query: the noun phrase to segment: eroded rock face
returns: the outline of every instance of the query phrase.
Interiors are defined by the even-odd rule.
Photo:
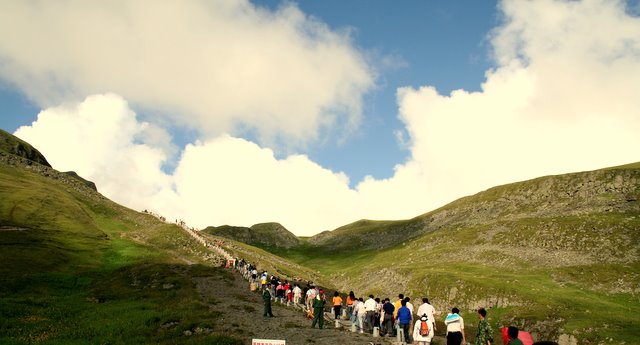
[[[21,157],[42,165],[49,167],[51,166],[43,155],[36,149],[28,143],[20,139],[5,131],[0,129],[0,151],[4,151],[11,154]]]
[[[559,336],[558,343],[560,345],[576,345],[578,344],[577,340],[573,335],[563,334]]]

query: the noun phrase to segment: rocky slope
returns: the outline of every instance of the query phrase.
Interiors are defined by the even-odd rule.
[[[228,226],[228,225],[216,227],[207,227],[201,231],[207,234],[224,237],[248,244],[260,247],[271,247],[290,248],[300,244],[300,240],[279,223],[261,223],[249,227]]]
[[[640,211],[640,169],[630,165],[630,168],[608,169],[579,173],[543,177],[532,180],[495,187],[483,192],[457,200],[441,208],[409,220],[380,222],[364,220],[327,232],[320,233],[309,239],[309,243],[333,251],[356,248],[364,250],[378,250],[394,246],[427,233],[449,228],[487,225],[497,222],[512,222],[573,217],[584,221],[583,227],[592,224],[596,228],[609,226],[601,216],[591,219],[593,215],[629,213],[631,218],[637,216]],[[549,228],[548,224],[541,224],[541,228]],[[634,249],[629,256],[638,254]],[[542,248],[549,244],[540,242]]]
[[[36,149],[31,145],[24,141],[1,129],[0,130],[0,151],[4,151],[10,154],[25,158],[29,160],[46,166],[51,167],[44,156]]]

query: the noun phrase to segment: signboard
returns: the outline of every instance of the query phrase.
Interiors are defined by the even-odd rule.
[[[278,340],[260,339],[252,339],[252,345],[286,345],[286,341],[284,340]]]

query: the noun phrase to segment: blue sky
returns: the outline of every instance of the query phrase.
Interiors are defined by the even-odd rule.
[[[59,6],[48,3],[0,3],[0,127],[34,144],[58,170],[73,170],[94,181],[105,196],[134,209],[150,209],[197,227],[227,224],[249,226],[259,222],[278,221],[298,235],[309,235],[361,219],[404,219],[422,214],[455,199],[497,185],[545,175],[587,170],[638,161],[640,120],[637,85],[640,76],[640,30],[638,1],[380,1],[188,1],[166,4],[141,0],[105,3],[67,2]]]
[[[364,0],[342,1],[299,1],[295,2],[304,13],[326,23],[334,30],[349,30],[353,43],[371,59],[377,74],[376,86],[364,95],[364,116],[366,120],[357,131],[347,138],[306,148],[305,153],[325,167],[349,174],[353,186],[368,174],[377,178],[392,177],[394,165],[402,163],[409,153],[398,141],[393,130],[402,131],[403,126],[397,118],[396,88],[406,86],[434,85],[441,93],[447,94],[456,88],[476,92],[484,80],[484,72],[492,66],[487,37],[490,31],[498,22],[495,1],[405,1],[400,6],[394,1],[368,1]],[[25,97],[22,93],[5,82],[0,88],[0,101],[2,105],[0,121],[0,127],[13,133],[19,126],[27,125],[35,120],[40,108]],[[175,128],[173,132],[180,147],[198,137],[196,132],[182,128]],[[252,1],[257,5],[274,10],[283,5],[281,1]],[[378,60],[389,58],[389,67]],[[140,116],[154,116],[142,113],[137,109]]]

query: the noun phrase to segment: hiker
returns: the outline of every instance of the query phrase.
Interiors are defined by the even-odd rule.
[[[396,322],[398,323],[404,334],[404,339],[405,343],[409,343],[411,338],[410,337],[409,327],[412,319],[412,315],[409,309],[406,305],[407,301],[403,298],[401,301],[401,306],[396,314]]]
[[[376,328],[377,327],[380,331],[382,321],[381,317],[382,313],[382,306],[381,299],[377,297],[375,298],[376,306],[374,316],[374,328]]]
[[[429,318],[425,312],[419,319],[415,324],[413,330],[413,338],[414,344],[421,345],[429,345],[434,336],[434,324],[435,319]]]
[[[509,326],[507,330],[507,333],[509,341],[506,345],[523,345],[523,342],[519,339],[518,338],[519,330],[517,327],[513,326]]]
[[[445,324],[447,328],[447,345],[460,345],[466,343],[464,331],[464,323],[463,319],[459,314],[459,309],[454,307],[451,313],[449,313],[445,319]]]
[[[314,318],[312,323],[311,328],[315,328],[316,323],[318,323],[320,329],[322,329],[324,324],[324,308],[326,301],[323,290],[319,290],[319,294],[313,299],[313,305],[312,303],[313,308]]]
[[[406,307],[410,310],[412,317],[413,318],[414,312],[414,307],[412,303],[410,303],[410,297],[406,296],[405,299],[406,303]],[[409,326],[409,330],[411,331],[413,326],[413,319],[412,320],[412,321]]]
[[[334,312],[335,316],[335,320],[339,320],[340,318],[340,313],[342,301],[342,299],[340,296],[338,291],[336,291],[335,290],[333,300],[332,298]]]
[[[388,335],[390,337],[394,337],[395,335],[393,324],[393,316],[395,308],[388,298],[385,298],[385,302],[383,305],[383,319],[381,333],[382,336]]]
[[[404,300],[404,296],[401,292],[398,296],[398,300],[393,303],[395,309],[394,312],[394,320],[397,316],[397,313],[401,306],[401,301]]]
[[[352,318],[354,303],[356,300],[355,295],[353,291],[350,291],[348,296],[346,300],[347,312],[347,313],[350,320]]]
[[[434,333],[437,329],[437,327],[435,321],[435,309],[429,302],[428,298],[422,298],[422,300],[423,304],[419,306],[417,313],[417,315],[422,316],[420,315],[426,314],[429,319],[433,321]]]
[[[366,331],[371,333],[373,332],[374,322],[375,311],[377,304],[374,299],[374,295],[369,295],[369,297],[366,302],[365,300],[364,307],[366,313],[365,320],[365,327]]]
[[[363,298],[359,298],[357,304],[355,304],[353,312],[354,313],[355,321],[356,319],[359,326],[360,332],[360,333],[364,333],[364,323],[366,312],[364,305],[364,303]]]
[[[271,305],[271,300],[272,296],[271,295],[270,284],[267,284],[263,290],[262,299],[263,297],[264,307],[264,311],[263,316],[266,317],[273,317]]]
[[[490,345],[493,341],[493,331],[491,327],[485,318],[486,318],[487,311],[483,308],[478,309],[478,314],[479,320],[477,334],[474,341],[474,345]]]
[[[302,293],[302,289],[296,284],[293,290],[293,293],[294,305],[297,306],[301,303]]]
[[[316,295],[316,290],[314,286],[311,286],[309,290],[307,291],[306,300],[306,306],[308,311],[311,311],[313,308],[313,301],[315,298],[317,294]]]

